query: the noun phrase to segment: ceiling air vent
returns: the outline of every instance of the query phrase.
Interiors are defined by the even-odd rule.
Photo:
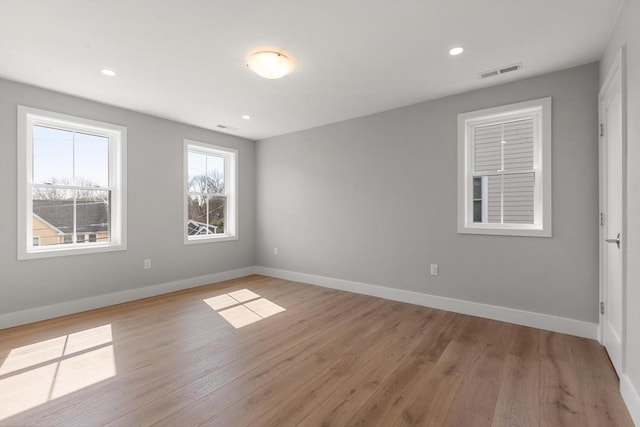
[[[492,71],[487,71],[479,74],[479,77],[482,78],[486,78],[494,76],[499,75],[499,70],[490,70]]]
[[[229,131],[237,131],[238,129],[234,127],[226,125],[220,124],[219,124],[215,127],[218,129]]]
[[[522,63],[518,63],[500,68],[487,71],[478,74],[479,78],[483,78],[482,79],[495,76],[514,71],[518,70],[522,68]]]

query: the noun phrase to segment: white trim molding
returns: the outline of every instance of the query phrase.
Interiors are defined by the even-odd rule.
[[[592,339],[598,339],[598,324],[539,313],[421,293],[359,282],[260,266],[251,266],[238,269],[221,272],[102,295],[8,313],[0,314],[0,329],[12,327],[150,297],[247,276],[257,274],[371,296],[474,316],[480,317]],[[640,426],[640,396],[627,375],[622,375],[620,379],[620,391],[635,424]]]
[[[123,251],[127,249],[127,127],[25,106],[17,105],[17,133],[18,137],[17,170],[17,222],[18,228],[17,251],[17,260],[23,260],[116,251]],[[34,188],[75,190],[94,190],[109,193],[109,241],[105,242],[76,244],[75,237],[71,243],[33,246],[33,218],[34,214],[32,192]],[[86,133],[108,139],[108,182],[106,186],[84,186],[75,181],[75,165],[71,182],[65,185],[39,182],[34,182],[34,129],[37,125],[71,133]],[[76,235],[76,219],[74,213],[72,236]],[[75,137],[72,147],[75,153]],[[74,153],[73,166],[76,161]]]
[[[226,241],[238,240],[239,211],[238,206],[238,166],[239,158],[237,149],[230,148],[192,140],[186,138],[183,143],[183,191],[184,195],[183,204],[183,239],[185,245]],[[189,189],[189,154],[220,157],[224,160],[224,188],[223,193],[214,193],[205,188],[200,192],[195,192]],[[189,235],[188,231],[189,217],[189,199],[191,195],[207,199],[206,204],[207,208],[206,223],[207,235]],[[223,197],[227,200],[224,219],[224,233],[216,234],[208,234],[209,222],[209,197]]]
[[[639,392],[635,388],[630,378],[626,374],[622,374],[620,378],[620,391],[624,401],[631,416],[632,420],[636,426],[640,426],[640,396]]]
[[[12,327],[85,311],[160,295],[168,293],[246,276],[253,274],[254,266],[237,269],[169,282],[107,294],[24,310],[4,314],[0,314],[0,329]]]
[[[134,289],[45,306],[0,315],[0,329],[16,326],[66,315],[168,293],[255,274],[261,274],[267,276],[356,293],[474,316],[593,339],[598,339],[598,324],[539,313],[457,299],[364,283],[260,266],[248,267]]]
[[[592,339],[597,339],[599,324],[545,314],[492,305],[392,288],[364,283],[260,266],[256,266],[254,272],[258,274],[321,286],[334,289],[367,295],[444,310],[526,326]]]

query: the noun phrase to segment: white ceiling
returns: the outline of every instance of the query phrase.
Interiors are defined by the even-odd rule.
[[[0,1],[0,76],[7,78],[207,128],[222,124],[238,128],[230,133],[254,140],[382,111],[422,101],[599,60],[621,5],[621,0],[381,1],[58,1]],[[294,72],[281,80],[264,80],[244,67],[245,55],[260,48],[277,48],[292,54],[298,64]],[[480,81],[478,72],[521,62],[525,67],[513,73]],[[461,56],[450,57],[447,50],[461,44],[466,50]],[[99,73],[104,67],[117,71],[113,79]],[[242,114],[251,114],[252,120],[241,120]]]

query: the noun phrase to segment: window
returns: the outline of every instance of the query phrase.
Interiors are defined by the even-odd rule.
[[[467,113],[458,115],[458,233],[551,237],[551,97]]]
[[[192,141],[184,140],[184,177],[185,181],[184,214],[184,240],[185,244],[237,239],[237,150]]]
[[[18,106],[18,138],[19,142],[18,161],[18,211],[18,258],[23,259],[91,253],[126,249],[126,197],[125,176],[126,128],[114,125],[27,107]]]

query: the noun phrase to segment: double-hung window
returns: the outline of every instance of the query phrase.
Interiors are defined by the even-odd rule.
[[[466,113],[458,115],[458,233],[464,233],[551,237],[551,97]]]
[[[184,141],[184,243],[186,244],[237,239],[237,150],[189,140]]]
[[[18,106],[18,233],[18,259],[25,259],[119,250],[126,250],[126,191],[125,178],[126,128],[119,126],[27,107]]]

